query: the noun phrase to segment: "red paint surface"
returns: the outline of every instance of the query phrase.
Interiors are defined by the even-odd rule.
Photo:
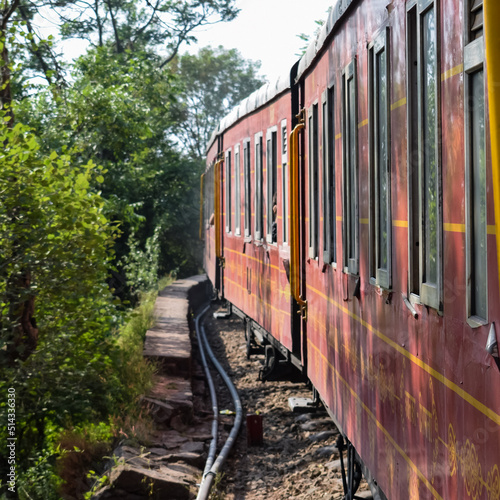
[[[302,324],[307,341],[307,374],[389,499],[498,499],[500,495],[500,374],[491,356],[484,350],[492,322],[500,329],[500,299],[497,279],[496,238],[488,234],[489,324],[472,329],[466,319],[465,231],[457,229],[465,224],[464,75],[460,72],[441,80],[441,166],[443,190],[443,270],[444,296],[442,313],[417,304],[418,319],[413,318],[402,299],[407,295],[408,269],[407,110],[403,100],[406,96],[406,2],[367,0],[350,9],[319,60],[303,76],[305,109],[318,102],[327,87],[335,83],[337,104],[340,111],[342,70],[356,55],[358,97],[357,101],[360,219],[369,219],[369,192],[367,182],[369,171],[368,124],[361,123],[368,118],[368,45],[386,25],[390,28],[391,105],[391,193],[393,228],[391,295],[369,283],[369,224],[360,223],[360,258],[361,300],[353,297],[356,278],[343,273],[342,221],[337,221],[337,267],[323,265],[321,251],[318,259],[303,259],[303,283],[308,304],[308,320]],[[278,168],[278,245],[226,233],[223,226],[224,259],[224,296],[291,350],[289,283],[282,262],[289,257],[288,247],[282,243],[281,193],[282,169]],[[224,132],[224,151],[239,144],[243,153],[243,139],[251,137],[251,165],[254,169],[254,135],[277,124],[279,149],[281,120],[285,118],[290,133],[290,97],[287,93],[269,105],[248,116]],[[444,0],[440,3],[440,70],[442,74],[463,63],[463,15],[455,15],[465,9],[461,0]],[[342,139],[335,140],[337,216],[342,214]],[[213,228],[206,232],[205,267],[213,283],[215,270]],[[488,224],[494,225],[492,191],[488,188]],[[337,135],[341,130],[341,117],[338,111],[335,125]],[[252,176],[252,213],[255,213],[255,188]],[[488,151],[487,184],[491,185],[491,168]],[[241,159],[241,194],[243,203],[243,163]],[[308,208],[306,177],[304,207]],[[305,173],[309,153],[306,140]],[[217,153],[211,150],[209,160]],[[320,228],[320,250],[323,235]]]

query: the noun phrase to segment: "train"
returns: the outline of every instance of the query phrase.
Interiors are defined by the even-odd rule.
[[[500,499],[500,378],[498,348],[500,329],[499,243],[500,237],[499,84],[500,80],[499,3],[494,0],[336,0],[329,12],[328,19],[287,75],[253,93],[222,120],[207,146],[207,165],[201,181],[200,237],[204,240],[204,268],[218,296],[245,320],[250,352],[252,336],[264,339],[268,369],[277,358],[302,372],[340,430],[347,452],[345,499],[354,498],[360,470],[367,475],[376,499]]]

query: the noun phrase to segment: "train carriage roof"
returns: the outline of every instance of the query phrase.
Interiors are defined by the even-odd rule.
[[[212,134],[207,146],[207,152],[212,146],[217,136],[224,132],[241,119],[262,107],[282,93],[291,88],[290,75],[280,76],[275,82],[265,84],[245,99],[220,121],[219,125]],[[304,55],[300,59],[298,63],[298,71],[295,81],[299,80],[313,64],[325,45],[329,36],[333,31],[347,10],[355,0],[336,0],[331,9],[328,18],[321,28],[318,34],[309,44]]]

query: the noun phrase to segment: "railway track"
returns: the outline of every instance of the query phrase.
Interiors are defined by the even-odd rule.
[[[231,378],[240,396],[244,423],[246,414],[258,412],[262,415],[264,424],[264,441],[262,446],[252,446],[248,445],[246,425],[242,425],[241,430],[232,450],[219,474],[213,497],[228,500],[259,500],[264,499],[277,500],[282,498],[340,500],[344,497],[338,450],[335,445],[338,431],[325,411],[321,409],[313,414],[297,414],[292,412],[288,404],[288,397],[310,397],[311,393],[306,384],[286,381],[262,382],[257,378],[264,361],[264,355],[253,355],[248,360],[246,356],[246,342],[243,322],[234,315],[226,319],[217,319],[212,316],[217,308],[213,307],[205,315],[204,327],[208,341],[214,354]],[[219,450],[235,419],[234,408],[224,382],[218,372],[214,372],[213,381],[218,397],[218,424]],[[371,498],[367,484],[363,482],[358,493],[362,498]],[[212,405],[207,395],[206,406]]]

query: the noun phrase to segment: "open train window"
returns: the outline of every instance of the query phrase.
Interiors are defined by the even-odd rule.
[[[484,66],[484,44],[482,28],[482,1],[474,0],[469,0],[468,5],[469,10],[467,31],[469,35],[467,44],[464,50],[464,77],[466,101],[465,106],[465,133],[466,175],[465,182],[466,204],[466,260],[467,292],[467,313],[468,323],[474,327],[479,326],[486,323],[488,318],[488,304],[487,247],[487,233],[485,135],[485,89]]]
[[[241,193],[240,184],[241,180],[240,151],[240,146],[239,144],[235,146],[234,157],[234,165],[235,187],[235,235],[241,235]]]
[[[266,136],[266,179],[267,187],[266,192],[267,196],[266,205],[266,228],[267,242],[272,243],[277,242],[277,127],[275,126],[268,130]]]
[[[410,206],[410,291],[423,303],[438,310],[442,309],[442,222],[440,148],[440,129],[439,96],[440,86],[438,52],[438,3],[431,0],[417,0],[416,4],[408,11],[408,71],[409,77],[408,90],[409,156],[408,167],[413,170],[408,173]],[[418,279],[414,274],[416,269],[419,274]],[[412,125],[417,118],[417,126]],[[418,265],[413,261],[419,259]]]
[[[389,144],[390,134],[389,92],[390,88],[389,75],[388,30],[384,30],[369,47],[369,108],[370,138],[370,260],[370,277],[374,283],[386,289],[391,288],[391,248],[392,236],[390,154]]]
[[[254,160],[255,174],[255,240],[263,240],[263,153],[262,148],[263,142],[262,133],[260,132],[255,135],[255,156]]]
[[[231,232],[232,212],[232,195],[231,191],[232,181],[231,150],[227,150],[225,157],[225,192],[226,196],[225,199],[225,224],[226,232],[229,233]]]
[[[246,139],[243,144],[243,156],[244,178],[244,233],[245,237],[251,237],[251,188],[250,165],[250,139]]]
[[[323,261],[328,264],[336,262],[336,214],[335,151],[335,100],[334,86],[324,92],[322,98],[322,151],[323,155],[322,172],[322,194],[323,216]]]
[[[288,242],[288,215],[289,209],[288,202],[288,184],[289,180],[288,165],[288,146],[287,125],[287,121],[283,120],[281,123],[281,154],[282,176],[282,219],[283,243]]]
[[[358,171],[357,132],[357,99],[356,76],[356,58],[344,69],[342,76],[342,118],[343,128],[342,133],[343,143],[343,234],[344,272],[356,275],[359,271],[359,228]]]
[[[318,257],[319,235],[319,156],[319,141],[318,118],[318,104],[314,104],[310,109],[308,114],[309,160],[309,242],[309,257],[314,259]]]

